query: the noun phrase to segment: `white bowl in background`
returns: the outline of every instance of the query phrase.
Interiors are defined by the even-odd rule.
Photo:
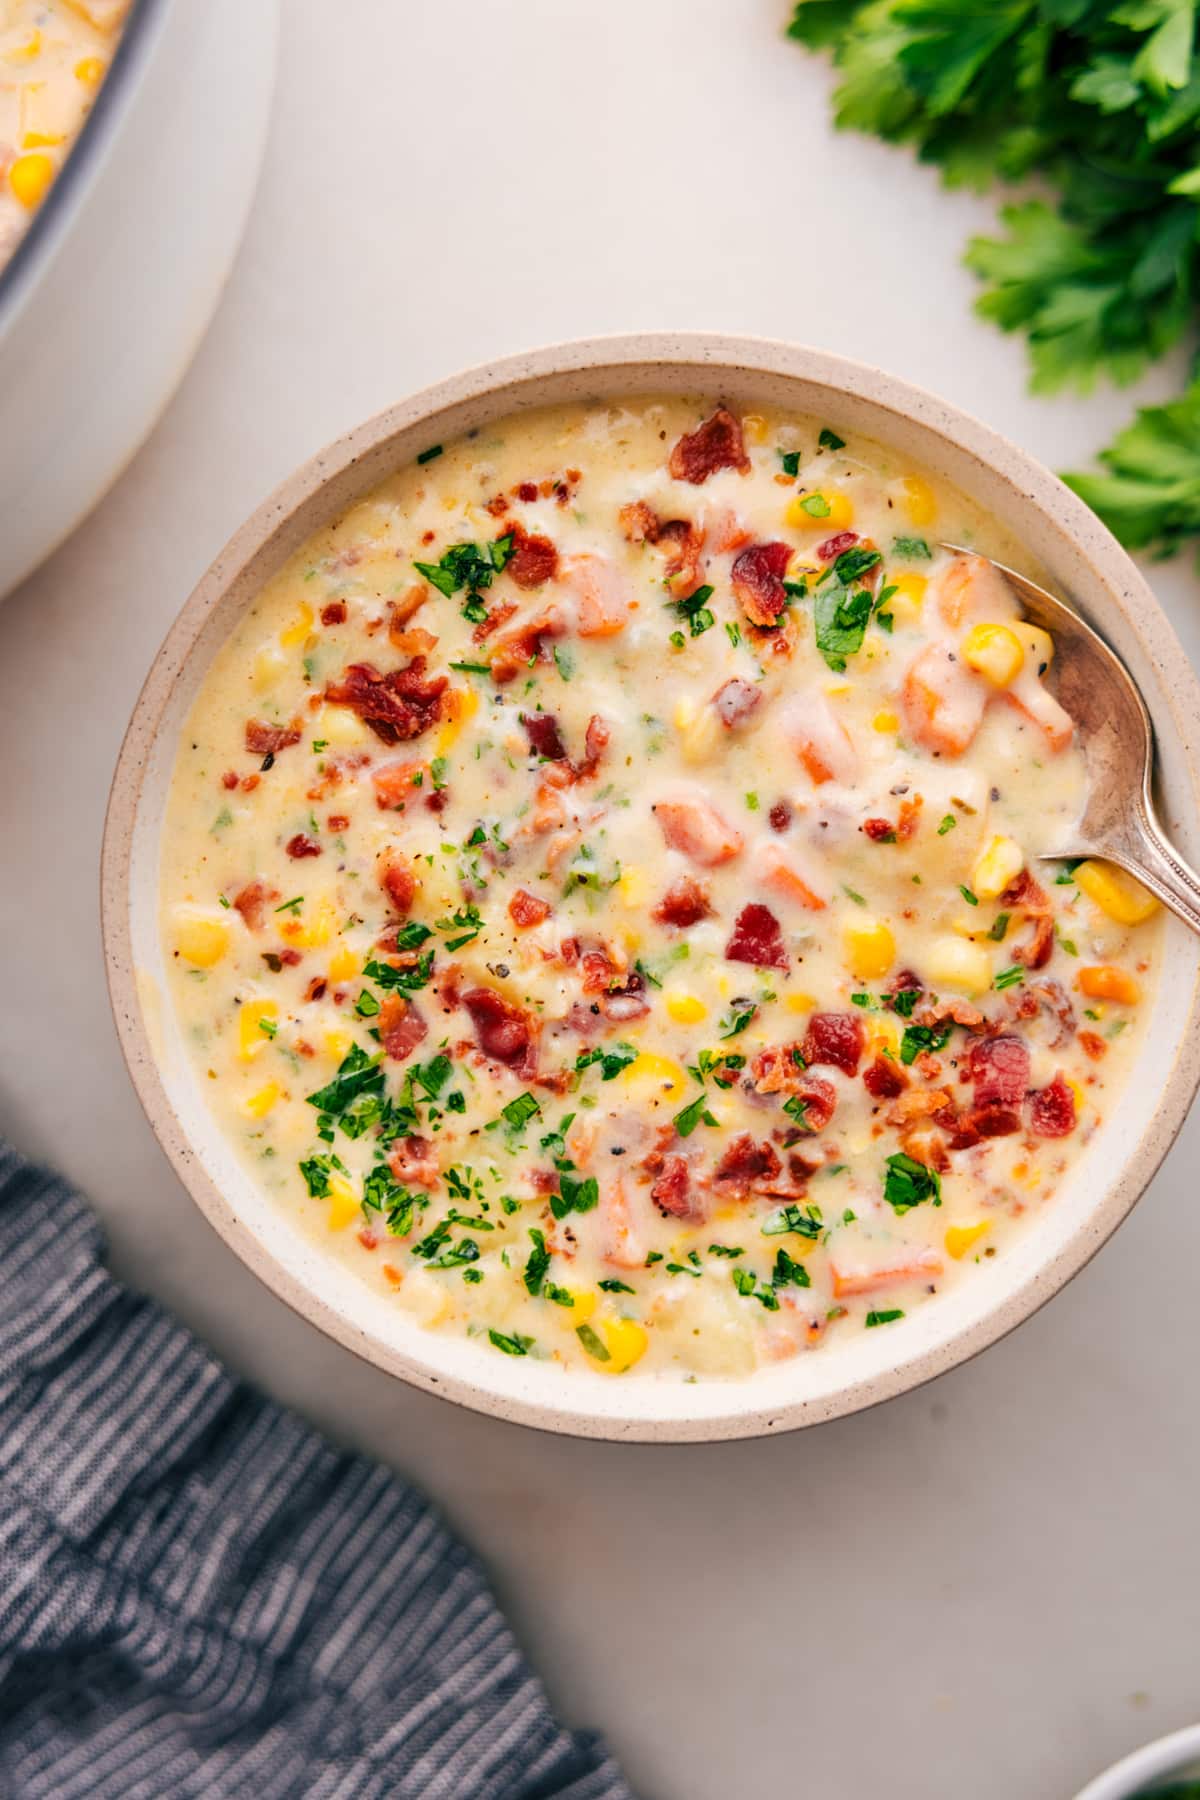
[[[313,1323],[373,1363],[427,1389],[502,1417],[579,1435],[650,1441],[693,1441],[749,1436],[820,1422],[901,1393],[985,1348],[1033,1312],[1085,1264],[1135,1204],[1176,1134],[1200,1081],[1200,941],[1175,919],[1167,919],[1164,965],[1137,1065],[1117,1102],[1056,1195],[1008,1251],[907,1321],[902,1333],[863,1333],[739,1380],[688,1382],[634,1376],[623,1379],[495,1354],[474,1340],[425,1330],[384,1294],[295,1230],[282,1207],[259,1189],[209,1109],[180,1036],[168,995],[159,926],[159,836],[179,735],[211,661],[266,579],[311,534],[424,449],[528,407],[634,394],[697,392],[742,408],[758,403],[820,417],[836,430],[876,438],[956,484],[1022,541],[1031,566],[1079,605],[1133,670],[1158,730],[1162,817],[1185,853],[1200,861],[1200,686],[1144,579],[1093,513],[1032,457],[951,406],[880,371],[808,348],[745,337],[658,333],[553,346],[468,371],[401,402],[319,453],[258,508],[195,589],[154,662],[121,750],[106,827],[101,888],[109,988],[124,1053],[148,1117],[181,1177],[216,1229],[267,1284]]]
[[[1135,1800],[1151,1791],[1151,1784],[1158,1786],[1175,1781],[1200,1780],[1200,1725],[1192,1725],[1143,1746],[1092,1780],[1076,1795],[1076,1800]]]
[[[215,308],[245,224],[266,138],[275,63],[279,0],[136,0],[106,80],[59,178],[0,276],[0,599],[49,554],[101,497],[149,432],[187,368]]]

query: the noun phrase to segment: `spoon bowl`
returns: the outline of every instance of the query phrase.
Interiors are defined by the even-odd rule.
[[[1024,575],[992,559],[977,558],[993,567],[1015,593],[1028,620],[1051,633],[1056,643],[1050,681],[1059,702],[1074,721],[1090,778],[1086,806],[1071,842],[1041,854],[1041,860],[1101,857],[1128,871],[1194,931],[1200,934],[1200,878],[1171,845],[1158,818],[1153,796],[1155,751],[1152,720],[1139,690],[1123,663],[1093,628],[1061,600]],[[978,553],[947,544],[943,547],[978,558]]]

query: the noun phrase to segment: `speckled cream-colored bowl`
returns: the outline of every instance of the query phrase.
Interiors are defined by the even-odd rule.
[[[182,1179],[215,1228],[269,1287],[317,1326],[373,1363],[429,1391],[511,1420],[578,1435],[649,1441],[695,1441],[750,1436],[816,1423],[897,1395],[971,1357],[1025,1319],[1078,1271],[1132,1208],[1167,1151],[1200,1081],[1200,942],[1168,920],[1163,972],[1140,1058],[1117,1104],[1051,1204],[1008,1252],[908,1320],[902,1333],[862,1333],[738,1380],[692,1383],[567,1371],[555,1364],[498,1356],[469,1338],[431,1333],[299,1233],[255,1184],[211,1116],[181,1042],[167,996],[158,926],[159,837],[179,732],[215,654],[265,579],[315,530],[427,446],[533,406],[630,394],[700,391],[746,408],[757,402],[819,416],[835,429],[874,437],[956,484],[1027,546],[1029,562],[1081,608],[1124,658],[1141,686],[1157,729],[1163,817],[1184,852],[1200,862],[1200,688],[1164,616],[1137,570],[1090,511],[1026,453],[942,401],[874,369],[798,346],[733,336],[653,334],[570,343],[524,354],[453,377],[381,414],[316,456],[255,512],[200,581],[155,660],[126,737],[114,780],[103,855],[103,928],[112,1000],[124,1053],[148,1118]]]

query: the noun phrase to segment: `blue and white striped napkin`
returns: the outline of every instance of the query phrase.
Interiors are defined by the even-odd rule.
[[[89,1209],[63,1182],[0,1144],[0,1791],[10,1800],[294,1800],[418,1800],[633,1800],[600,1740],[559,1726],[472,1558],[416,1493],[370,1461],[338,1451],[287,1411],[254,1393],[154,1304],[118,1285],[102,1265],[102,1235]]]

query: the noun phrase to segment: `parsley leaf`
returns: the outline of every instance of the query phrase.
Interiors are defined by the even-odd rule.
[[[884,1191],[884,1199],[898,1215],[903,1215],[925,1201],[932,1201],[935,1206],[941,1204],[941,1182],[937,1171],[901,1152],[888,1157]]]

